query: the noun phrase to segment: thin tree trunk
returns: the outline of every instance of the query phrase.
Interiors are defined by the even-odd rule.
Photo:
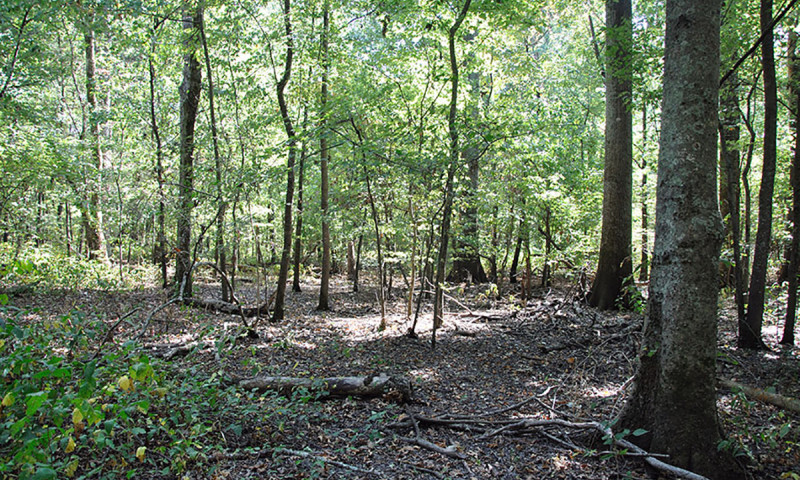
[[[182,4],[183,14],[182,24],[184,32],[183,80],[179,90],[180,96],[180,146],[179,193],[177,219],[177,247],[175,281],[176,289],[182,289],[185,296],[192,296],[191,259],[191,238],[192,214],[194,206],[193,184],[194,174],[194,133],[201,89],[201,67],[197,59],[199,29],[202,22],[203,11],[201,3],[196,4],[193,11],[192,1],[184,0]]]
[[[792,223],[789,261],[788,270],[788,291],[787,308],[781,344],[793,346],[795,338],[794,332],[796,321],[798,280],[798,271],[800,271],[800,74],[797,53],[797,35],[793,29],[789,31],[788,54],[789,58],[788,69],[790,104],[793,109],[791,127],[795,137],[795,141],[790,174],[790,183],[792,191],[792,205],[790,218]]]
[[[331,267],[330,223],[328,203],[329,188],[328,169],[329,158],[327,123],[328,82],[330,65],[328,50],[329,34],[330,29],[329,20],[329,0],[324,0],[323,9],[322,56],[322,76],[320,100],[320,150],[321,188],[322,240],[322,267],[319,297],[318,310],[325,311],[330,310],[329,301],[329,287]]]
[[[222,171],[222,161],[219,150],[218,132],[215,109],[215,94],[212,70],[207,40],[203,22],[199,26],[207,74],[209,107],[215,170],[215,177],[218,207],[216,219],[215,256],[219,270],[227,276],[227,267],[226,248],[224,236],[225,232],[225,222],[227,203],[224,199]],[[223,302],[230,302],[232,294],[227,283],[222,281],[221,298]]]
[[[291,70],[294,52],[294,47],[291,18],[290,16],[291,10],[290,0],[282,0],[286,43],[286,57],[284,71],[277,85],[277,96],[281,115],[288,140],[287,171],[287,184],[283,223],[283,245],[276,294],[275,307],[272,318],[273,323],[284,319],[285,292],[289,266],[292,240],[292,208],[294,189],[294,168],[296,152],[296,134],[288,110],[288,106],[285,95],[285,89],[291,77]]]
[[[155,261],[160,267],[162,288],[168,288],[165,221],[166,209],[166,198],[164,190],[164,180],[163,147],[156,114],[155,80],[156,76],[154,61],[156,53],[156,33],[164,21],[156,19],[153,27],[150,54],[148,58],[148,63],[150,98],[150,112],[151,130],[155,144],[157,192],[158,196],[158,207],[156,215],[157,230],[156,237]]]
[[[739,126],[737,83],[735,77],[731,82],[726,84],[721,91],[721,129],[720,136],[721,158],[723,170],[720,176],[725,178],[724,187],[721,191],[721,196],[724,196],[728,212],[728,225],[726,237],[731,244],[733,251],[733,271],[734,293],[737,306],[737,316],[738,322],[743,322],[745,317],[744,286],[742,269],[741,238],[739,172],[740,153],[738,147],[740,133]]]
[[[647,169],[648,165],[647,158],[647,146],[648,142],[647,123],[647,105],[645,101],[642,108],[642,151],[641,162],[642,174],[640,186],[641,229],[641,251],[639,277],[639,281],[644,282],[648,280],[649,276],[649,241],[648,230],[649,226],[648,203],[648,176]]]
[[[97,88],[95,53],[94,14],[89,14],[87,29],[84,35],[85,56],[86,96],[89,109],[89,125],[90,147],[93,167],[98,170],[91,174],[88,184],[88,201],[82,212],[83,224],[87,247],[88,257],[106,262],[108,261],[103,230],[103,219],[99,197],[102,181],[101,177],[104,166],[100,143],[99,119],[100,115],[96,94]]]
[[[292,292],[301,292],[300,279],[300,271],[302,255],[302,234],[304,206],[303,204],[304,182],[305,162],[307,154],[307,142],[303,139],[300,155],[298,167],[297,202],[297,207],[295,233],[293,255],[293,281]],[[307,106],[304,106],[303,113],[303,132],[307,132],[307,123],[308,111]]]
[[[777,151],[777,88],[775,70],[773,36],[770,27],[772,19],[772,0],[761,0],[760,19],[761,17],[762,32],[766,33],[762,45],[762,61],[764,73],[764,139],[762,177],[759,195],[759,216],[752,272],[750,282],[748,308],[745,321],[739,324],[739,336],[738,345],[743,348],[761,349],[766,347],[763,342],[761,332],[762,328],[769,255],[771,239],[774,185]]]
[[[449,158],[445,188],[445,194],[439,251],[437,260],[434,299],[433,326],[431,345],[435,349],[437,329],[443,324],[443,285],[445,278],[445,272],[454,194],[453,189],[453,181],[459,158],[459,135],[456,123],[459,75],[459,65],[457,61],[455,44],[457,32],[466,17],[472,0],[466,0],[454,23],[450,28],[448,33],[449,61],[451,72],[451,93],[448,120],[448,128],[450,141]]]
[[[378,262],[378,297],[380,305],[381,314],[381,318],[378,330],[383,331],[386,327],[386,307],[385,302],[386,300],[384,278],[384,263],[383,259],[381,235],[379,225],[379,218],[371,186],[370,176],[366,166],[366,155],[363,144],[364,140],[361,131],[351,116],[350,121],[357,135],[360,149],[361,147],[362,166],[367,189],[368,197],[375,233]]]

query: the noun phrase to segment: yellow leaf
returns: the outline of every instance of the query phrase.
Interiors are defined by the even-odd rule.
[[[137,448],[136,453],[136,458],[140,461],[144,461],[147,447],[143,446]]]
[[[83,415],[78,408],[73,409],[72,417],[72,421],[74,425],[80,424],[84,418]]]
[[[166,388],[160,387],[161,388],[157,388],[154,390],[156,394],[159,398],[162,398],[166,396],[167,390]]]
[[[65,467],[65,475],[70,478],[74,476],[77,470],[78,464],[78,459],[76,458]]]
[[[68,440],[68,442],[65,449],[65,453],[70,453],[74,451],[76,447],[76,445],[74,439],[70,436]]]
[[[125,376],[120,377],[117,382],[118,386],[124,391],[128,392],[132,390],[133,386],[133,382],[127,375],[123,375]]]
[[[14,396],[12,392],[8,392],[3,398],[2,402],[2,406],[5,407],[11,406],[14,402]]]

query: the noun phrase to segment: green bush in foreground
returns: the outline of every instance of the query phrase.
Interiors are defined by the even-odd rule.
[[[204,462],[208,453],[227,439],[240,437],[243,427],[239,423],[257,408],[266,411],[252,394],[222,388],[216,374],[208,374],[193,367],[179,370],[171,364],[136,353],[135,345],[127,344],[117,352],[88,361],[101,338],[94,325],[76,311],[53,322],[26,324],[22,313],[6,307],[0,313],[0,397],[0,477],[26,479],[71,478],[129,478],[144,470],[166,475],[180,473],[198,462]]]

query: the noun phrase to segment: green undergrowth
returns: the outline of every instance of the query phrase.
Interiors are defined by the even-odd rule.
[[[55,320],[31,322],[24,313],[6,305],[0,312],[0,396],[0,478],[35,479],[64,478],[132,478],[145,473],[157,476],[175,476],[199,468],[208,473],[214,466],[204,465],[215,450],[232,450],[253,445],[267,447],[278,438],[281,422],[301,400],[259,395],[223,386],[218,372],[194,363],[179,365],[143,355],[136,344],[128,343],[111,353],[91,359],[106,326],[76,312]],[[227,348],[220,341],[219,350]]]
[[[68,255],[56,248],[48,246],[36,247],[28,244],[18,248],[8,243],[0,243],[0,279],[5,283],[11,285],[29,285],[34,284],[41,288],[74,290],[82,289],[104,290],[135,289],[152,282],[155,272],[153,265],[125,265],[121,272],[118,265],[80,258],[74,255]]]

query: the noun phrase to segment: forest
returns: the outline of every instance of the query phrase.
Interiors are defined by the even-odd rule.
[[[800,352],[795,338],[800,249],[800,12],[794,0],[327,0],[2,0],[0,12],[0,477],[11,479],[365,478],[800,479]]]

